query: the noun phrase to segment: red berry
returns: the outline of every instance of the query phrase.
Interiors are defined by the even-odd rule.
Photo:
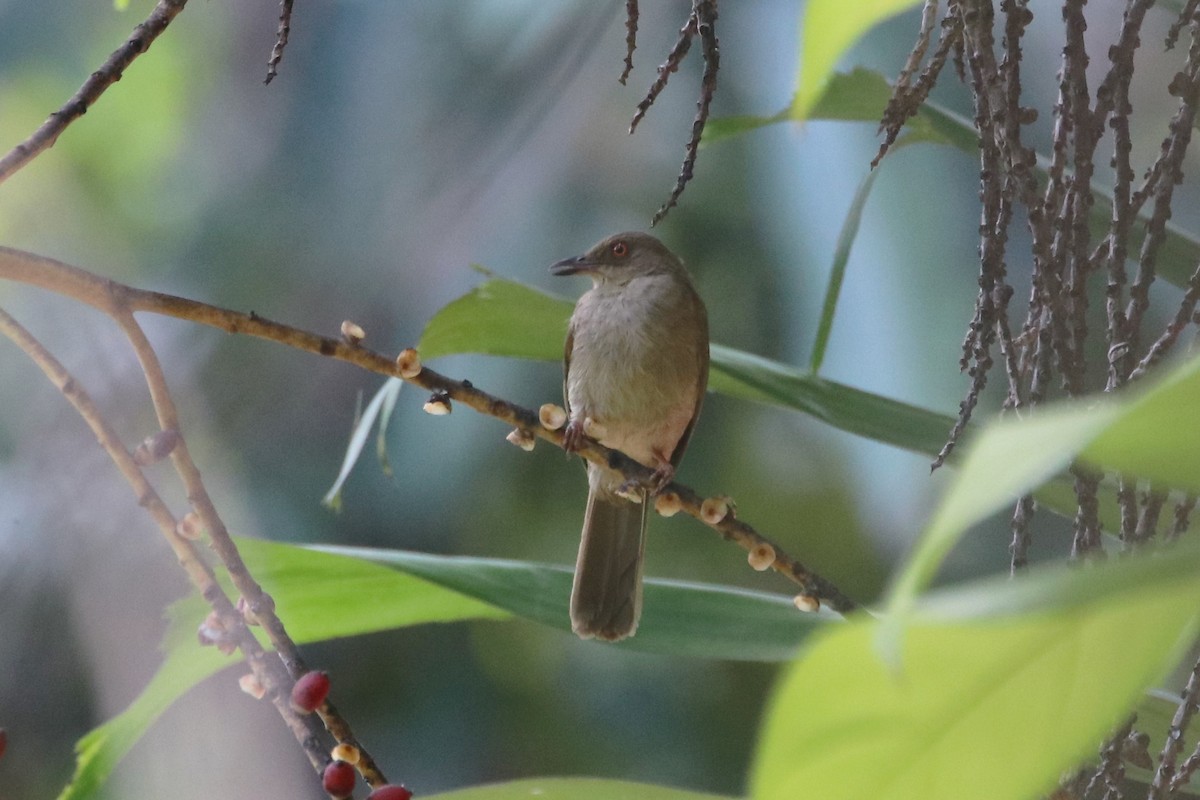
[[[2,758],[6,749],[7,745],[7,734],[6,729],[0,728],[0,758]]]
[[[413,797],[412,792],[402,785],[387,784],[372,791],[366,800],[409,800]]]
[[[328,695],[330,687],[330,680],[327,673],[321,671],[305,673],[295,684],[291,694],[291,706],[300,713],[310,713],[322,705]]]
[[[353,766],[344,761],[334,760],[324,770],[322,780],[324,790],[333,797],[339,799],[349,797],[353,792],[356,779],[356,772]]]

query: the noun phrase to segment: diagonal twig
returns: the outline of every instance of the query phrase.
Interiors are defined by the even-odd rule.
[[[172,295],[138,289],[54,260],[0,246],[0,277],[41,287],[110,313],[116,308],[128,313],[149,312],[192,321],[229,332],[271,340],[294,348],[343,361],[378,374],[397,377],[490,416],[561,447],[562,431],[545,429],[533,411],[483,391],[466,381],[456,380],[424,367],[414,375],[404,375],[396,360],[339,338],[322,336],[261,317],[255,313],[245,314]],[[671,483],[664,490],[677,496],[683,511],[718,532],[724,538],[752,553],[772,552],[770,568],[794,582],[806,597],[816,598],[843,614],[858,609],[858,604],[833,585],[731,513],[715,521],[704,515],[704,498],[683,484]],[[589,440],[577,453],[590,461],[610,467],[634,482],[647,483],[654,472],[624,455]]]
[[[44,150],[53,146],[57,139],[71,122],[83,115],[107,88],[120,79],[132,61],[147,50],[153,42],[183,9],[188,0],[160,0],[147,18],[136,26],[125,42],[91,75],[68,101],[25,140],[14,147],[0,159],[0,183],[5,180]]]
[[[246,621],[217,581],[211,568],[200,555],[195,543],[180,534],[180,525],[145,475],[135,455],[130,453],[84,389],[56,358],[22,326],[5,311],[0,308],[0,332],[24,351],[75,409],[90,428],[132,489],[140,506],[146,509],[171,547],[192,584],[213,609],[222,629],[242,651],[255,676],[267,691],[272,702],[316,769],[320,770],[328,759],[325,751],[318,746],[320,728],[311,719],[297,714],[289,704],[291,681],[280,661],[267,653],[247,626]]]

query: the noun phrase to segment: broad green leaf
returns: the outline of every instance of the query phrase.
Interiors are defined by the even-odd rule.
[[[238,545],[252,572],[272,597],[294,641],[301,643],[432,622],[508,618],[505,611],[415,577],[355,559],[254,540],[238,540]],[[198,596],[173,604],[164,641],[165,660],[144,690],[125,711],[84,736],[77,744],[76,770],[71,782],[60,795],[60,800],[75,800],[92,796],[124,755],[170,705],[199,681],[241,660],[198,646],[195,632],[209,609]]]
[[[810,362],[810,370],[813,375],[817,375],[823,362],[850,253],[860,225],[863,211],[875,179],[877,171],[871,171],[861,181],[853,199],[837,241],[834,257]]]
[[[1197,422],[1196,412],[1200,407],[1200,359],[1193,359],[1169,375],[1151,391],[1134,400],[1125,413],[1092,442],[1082,453],[1082,459],[1160,482],[1165,487],[1200,491],[1200,426]]]
[[[539,360],[558,360],[562,358],[568,320],[573,307],[570,302],[515,282],[491,277],[469,293],[445,306],[427,324],[418,346],[424,359],[469,352]]]
[[[971,527],[1062,471],[1071,463],[1077,453],[1115,418],[1116,409],[1111,406],[1096,409],[1044,408],[1031,418],[1017,422],[1005,420],[989,425],[978,434],[947,492],[894,586],[889,611],[899,613],[912,604],[920,591],[927,587],[951,549]]]
[[[808,634],[841,617],[827,610],[811,615],[797,611],[790,597],[706,584],[649,579],[645,580],[643,614],[636,636],[615,644],[619,648],[713,659],[768,661],[788,660]],[[568,604],[573,572],[566,567],[514,561],[458,556],[435,556],[412,552],[363,548],[321,547],[321,551],[359,558],[409,573],[520,616],[570,633]]]
[[[1200,357],[1189,360],[1153,386],[1132,387],[1125,396],[1085,405],[1077,402],[1043,407],[1026,420],[1002,420],[985,427],[970,445],[951,486],[892,590],[889,607],[894,623],[914,603],[916,595],[928,585],[950,549],[970,527],[1059,472],[1079,455],[1111,469],[1136,475],[1142,468],[1180,488],[1200,488],[1200,419],[1191,413],[1200,397]]]
[[[1012,581],[989,581],[927,598],[915,610],[906,634],[902,669],[897,673],[882,661],[875,647],[880,621],[860,617],[822,633],[783,678],[771,702],[750,778],[753,800],[793,800],[802,797],[890,800],[946,800],[984,795],[990,800],[1024,800],[1045,795],[1062,772],[1092,755],[1105,734],[1127,717],[1143,691],[1163,676],[1196,632],[1196,609],[1200,599],[1200,551],[1193,547],[1163,556],[1141,556],[1091,565],[1063,565],[1034,569]]]
[[[953,423],[953,418],[813,376],[788,365],[713,344],[709,390],[747,399],[792,408],[819,418],[831,426],[903,448],[934,455],[940,447]],[[492,278],[440,310],[428,323],[419,347],[423,358],[466,352],[546,360],[559,360],[572,303],[506,279]]]
[[[847,73],[837,73],[831,77],[827,88],[806,117],[810,120],[843,121],[880,121],[891,94],[891,87],[883,76],[878,72],[858,67]],[[770,116],[743,115],[713,119],[705,125],[703,142],[704,146],[772,124],[793,121],[793,103]]]
[[[720,800],[719,796],[710,794],[653,785],[587,778],[538,778],[475,787],[429,796],[427,800]]]
[[[921,4],[921,0],[858,0],[849,4],[843,0],[810,0],[806,7],[803,23],[799,71],[795,100],[792,111],[795,119],[807,119],[810,111],[827,87],[838,61],[856,40],[869,29],[902,12]]]

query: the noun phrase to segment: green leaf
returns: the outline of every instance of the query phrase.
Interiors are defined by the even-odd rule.
[[[832,267],[810,361],[810,370],[815,376],[820,370],[827,346],[850,252],[861,222],[862,213],[874,182],[877,171],[871,171],[861,181],[850,206],[836,245]]]
[[[340,509],[341,497],[341,490],[360,456],[376,419],[380,419],[380,436],[377,442],[377,450],[381,463],[386,466],[386,453],[383,436],[403,382],[396,378],[389,378],[374,395],[363,412],[355,422],[343,461],[334,483],[322,499],[322,504],[335,510]]]
[[[850,72],[831,75],[818,103],[803,118],[811,120],[857,121],[878,124],[891,93],[891,87],[885,77],[877,72],[859,67]],[[927,102],[907,124],[905,133],[893,148],[903,145],[924,142],[948,145],[974,157],[978,150],[977,133],[971,120],[934,102]],[[1158,249],[1157,273],[1179,288],[1185,286],[1200,261],[1200,238],[1172,222],[1167,222],[1165,240]],[[801,102],[798,97],[789,108],[767,117],[746,116],[731,118],[726,124],[717,119],[715,133],[705,132],[705,142],[710,144],[724,138],[777,122],[795,120]],[[1112,195],[1108,188],[1095,182],[1093,186],[1093,203],[1090,213],[1092,231],[1098,235],[1107,230],[1112,214]],[[1131,231],[1129,253],[1138,253],[1145,236],[1144,227],[1137,226]],[[1043,185],[1046,179],[1047,158],[1039,156],[1037,174]]]
[[[927,598],[915,610],[905,638],[902,670],[897,674],[882,661],[875,647],[880,622],[862,617],[824,632],[784,676],[771,702],[750,778],[753,800],[792,800],[797,797],[941,800],[980,796],[981,786],[988,800],[1023,800],[1044,795],[1062,772],[1091,755],[1104,735],[1127,716],[1143,691],[1164,675],[1196,631],[1196,608],[1200,600],[1200,550],[1192,548],[1161,557],[1140,556],[1088,566],[1062,565],[1032,571],[1014,580],[990,581]]]
[[[706,584],[650,579],[645,580],[643,612],[637,635],[610,646],[641,651],[726,660],[776,661],[790,659],[801,642],[815,630],[841,617],[825,610],[815,614],[798,613],[790,597]],[[568,603],[572,581],[571,568],[525,562],[458,556],[436,556],[405,551],[321,546],[320,551],[350,556],[401,570],[519,616],[570,633]]]
[[[819,418],[831,426],[903,448],[935,455],[953,424],[953,418],[820,378],[782,363],[714,344],[711,348],[710,390],[741,398],[792,408]],[[493,277],[439,311],[430,321],[421,340],[420,351],[424,358],[466,352],[547,360],[559,360],[572,303],[509,280]]]
[[[790,120],[789,109],[785,109],[777,114],[769,117],[753,115],[739,115],[715,118],[709,121],[705,126],[701,146],[706,147],[723,140],[778,122]]]
[[[1200,356],[1185,363],[1154,385],[1131,388],[1119,401],[1113,397],[1087,405],[1076,402],[1043,407],[1026,420],[1002,420],[984,427],[969,447],[952,484],[892,590],[888,608],[895,624],[933,577],[951,548],[973,525],[1061,471],[1078,456],[1117,471],[1161,478],[1176,488],[1200,489],[1200,420],[1192,412],[1200,401]]]
[[[1084,460],[1106,467],[1157,481],[1165,487],[1200,491],[1200,429],[1195,412],[1200,408],[1200,358],[1193,358],[1128,404],[1125,413],[1091,442],[1081,455]]]
[[[802,30],[801,55],[795,100],[791,109],[795,119],[806,119],[814,105],[826,89],[838,61],[856,40],[870,28],[902,12],[921,4],[921,0],[859,0],[850,4],[843,0],[810,0],[806,7]]]
[[[428,800],[705,800],[720,800],[717,795],[631,782],[583,778],[539,778],[475,787],[429,796]]]
[[[419,350],[422,358],[428,359],[467,352],[540,360],[558,360],[562,358],[568,320],[573,307],[570,302],[512,281],[492,277],[465,295],[442,308],[427,324],[420,341]]]
[[[272,596],[293,640],[302,643],[432,622],[508,618],[507,612],[412,576],[355,559],[254,540],[238,540],[239,547],[253,574]],[[77,758],[74,778],[60,795],[60,800],[75,800],[92,796],[131,747],[174,701],[199,681],[241,660],[223,656],[212,647],[198,647],[195,632],[209,609],[199,597],[190,597],[171,606],[170,623],[164,638],[165,661],[143,691],[126,710],[82,738],[76,745]]]
[[[1063,408],[1042,408],[1031,418],[1021,421],[1003,420],[985,427],[970,445],[951,486],[937,508],[931,521],[892,589],[888,611],[899,614],[913,603],[917,595],[929,584],[951,549],[971,527],[1012,502],[1018,497],[1066,469],[1078,452],[1114,419],[1116,411],[1112,406],[1083,410],[1074,406]]]

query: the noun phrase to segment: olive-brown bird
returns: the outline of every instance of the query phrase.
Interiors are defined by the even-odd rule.
[[[620,474],[604,466],[588,462],[589,492],[571,599],[572,629],[581,637],[615,641],[634,634],[641,613],[642,567],[649,496],[656,494],[672,480],[699,414],[705,394],[709,363],[707,312],[681,260],[654,237],[632,231],[608,237],[582,255],[555,263],[550,270],[557,275],[588,275],[594,284],[579,300],[571,317],[564,355],[564,396],[569,417],[563,444],[569,452],[581,447],[585,434],[654,470],[650,485],[628,486]]]

